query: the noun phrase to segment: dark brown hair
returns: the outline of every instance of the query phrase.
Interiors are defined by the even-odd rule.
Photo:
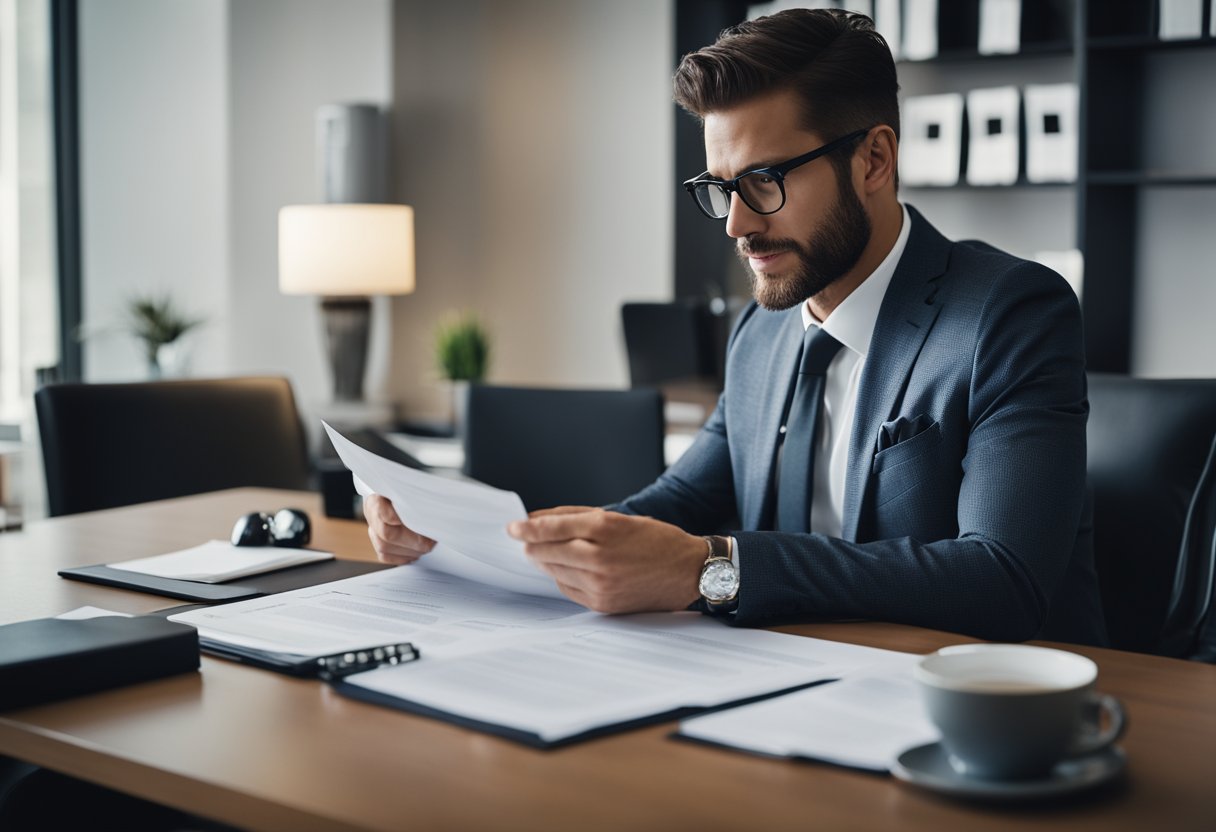
[[[683,56],[673,79],[675,102],[699,118],[768,93],[792,89],[803,101],[802,125],[818,134],[827,142],[856,130],[886,124],[899,136],[898,84],[891,49],[867,16],[835,9],[792,9],[738,24],[723,31],[714,44]],[[833,164],[848,167],[845,154],[833,154]]]

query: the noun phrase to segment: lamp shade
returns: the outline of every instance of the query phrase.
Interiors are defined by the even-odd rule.
[[[317,204],[285,206],[279,212],[279,291],[288,294],[312,294],[332,297],[407,294],[415,288],[414,215],[411,206],[386,204]]]

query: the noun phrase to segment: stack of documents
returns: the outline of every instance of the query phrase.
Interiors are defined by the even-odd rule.
[[[684,720],[678,732],[682,737],[770,756],[808,759],[885,773],[903,750],[938,740],[939,733],[929,720],[911,672],[920,656],[900,653],[888,657],[868,671],[855,674],[843,680],[742,707]]]
[[[232,657],[234,646],[247,657],[316,657],[409,641],[422,653],[421,661],[348,675],[335,688],[348,696],[449,720],[543,748],[709,707],[745,701],[844,676],[903,654],[764,631],[735,628],[695,613],[669,613],[611,618],[591,612],[561,596],[552,580],[535,569],[524,555],[522,545],[505,534],[506,523],[526,515],[517,495],[419,472],[374,456],[329,429],[336,450],[361,481],[390,499],[407,526],[442,542],[418,563],[263,598],[181,613],[170,618],[197,627],[202,646]]]

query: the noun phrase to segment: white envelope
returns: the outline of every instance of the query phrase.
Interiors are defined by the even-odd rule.
[[[982,54],[1009,54],[1016,53],[1020,50],[1021,0],[981,0],[979,16],[978,51]]]
[[[905,100],[902,115],[903,129],[899,167],[901,183],[910,186],[950,186],[958,183],[961,160],[963,97],[959,94],[948,94],[909,97]]]
[[[968,92],[966,104],[970,134],[966,181],[972,185],[1010,185],[1017,182],[1019,162],[1019,93],[1015,86],[971,90]]]
[[[1036,183],[1076,181],[1077,173],[1078,123],[1078,91],[1075,83],[1048,85],[1027,85],[1024,90],[1026,130],[1026,177],[1029,182]]]
[[[924,60],[935,57],[938,51],[938,0],[905,0],[903,20],[903,32],[902,57],[908,60]]]

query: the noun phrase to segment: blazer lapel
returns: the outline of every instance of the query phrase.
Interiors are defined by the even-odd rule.
[[[908,242],[882,303],[860,381],[850,443],[842,523],[842,538],[856,542],[878,434],[882,423],[894,417],[911,371],[922,345],[940,310],[936,298],[938,281],[948,265],[950,242],[909,206],[911,226]]]
[[[758,417],[748,441],[748,452],[744,459],[755,462],[748,465],[749,471],[743,494],[758,495],[759,499],[745,499],[742,520],[744,530],[769,528],[775,500],[774,481],[773,475],[785,406],[793,392],[803,335],[802,318],[798,307],[784,315],[784,320],[777,328],[778,343],[770,351],[767,365],[764,369],[762,393],[756,400],[764,405],[755,409]]]

